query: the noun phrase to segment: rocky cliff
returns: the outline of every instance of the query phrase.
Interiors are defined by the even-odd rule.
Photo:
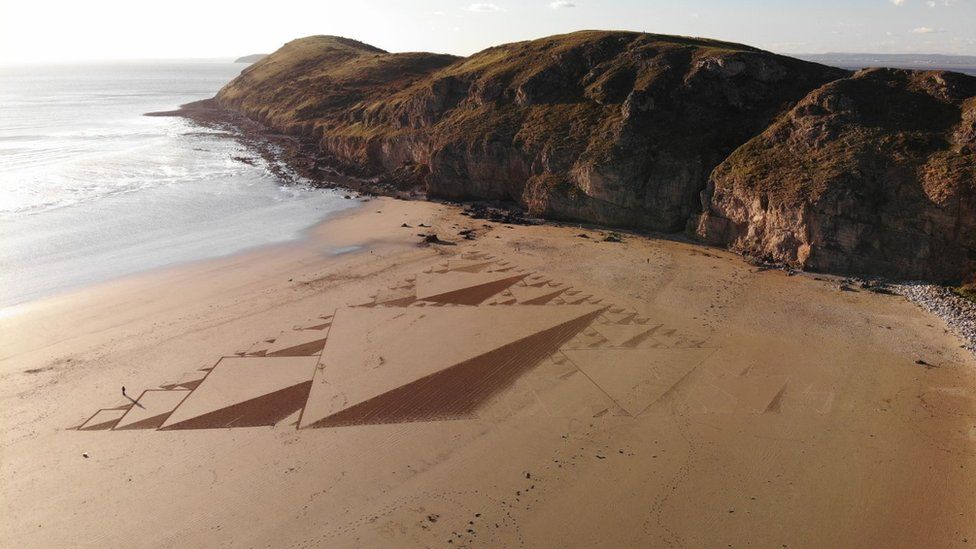
[[[544,216],[671,231],[682,229],[690,215],[698,210],[698,195],[712,169],[741,144],[764,129],[778,114],[813,88],[846,74],[842,71],[721,42],[621,32],[580,32],[488,49],[465,59],[422,53],[391,54],[354,41],[327,36],[296,40],[248,69],[219,93],[218,102],[282,130],[311,137],[329,155],[366,174],[410,173],[433,197],[511,199]]]
[[[924,72],[890,69],[868,69],[816,89],[759,135],[735,151],[714,170],[702,195],[703,213],[697,226],[698,234],[710,242],[807,269],[934,279],[959,280],[973,273],[976,262],[976,78],[948,72]]]
[[[358,175],[375,176],[443,198],[513,200],[540,216],[663,231],[681,231],[689,222],[707,240],[809,268],[919,276],[956,276],[967,253],[961,243],[973,241],[971,209],[952,218],[953,197],[972,190],[973,182],[958,174],[972,173],[972,157],[956,151],[973,133],[964,127],[968,83],[947,84],[945,98],[909,88],[914,72],[880,87],[933,98],[938,122],[906,103],[891,104],[896,113],[878,133],[832,129],[817,137],[799,130],[791,142],[782,135],[798,112],[834,87],[871,80],[849,72],[725,42],[627,32],[585,31],[493,47],[466,58],[426,53],[390,53],[353,40],[319,35],[294,41],[251,66],[218,93],[217,104],[312,143],[340,169]],[[774,145],[814,138],[817,146],[853,154],[848,143],[864,137],[867,150],[879,135],[904,142],[892,155],[910,155],[915,163],[942,140],[939,159],[917,175],[946,190],[929,219],[929,233],[938,233],[954,218],[955,237],[945,233],[927,249],[912,249],[913,260],[894,262],[877,256],[888,251],[890,238],[856,245],[826,246],[829,235],[810,230],[792,240],[767,229],[752,232],[753,210],[739,206],[754,198],[788,218],[813,197],[800,191],[790,202],[761,198],[774,181],[792,180],[798,162],[788,156],[796,153],[811,168],[826,169],[791,143],[765,163],[763,139]],[[867,177],[891,193],[908,198],[907,180],[892,181],[883,154],[846,175],[852,181]],[[913,213],[893,205],[882,217],[893,227]],[[815,210],[828,217],[839,207],[827,205],[837,193],[823,192]],[[877,207],[875,192],[865,201],[856,193],[848,198],[866,211]],[[944,254],[921,270],[927,256],[960,242],[956,255]],[[887,107],[877,102],[871,116],[884,118]],[[809,175],[830,188],[834,179]],[[837,162],[834,167],[841,172],[854,164]],[[957,76],[932,76],[957,82]],[[757,167],[748,171],[735,162]]]

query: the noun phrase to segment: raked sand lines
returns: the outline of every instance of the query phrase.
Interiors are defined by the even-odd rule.
[[[530,398],[547,413],[571,410],[582,418],[606,413],[609,405],[616,415],[639,416],[669,395],[682,400],[690,413],[778,413],[790,380],[775,376],[731,376],[702,369],[704,361],[718,350],[707,348],[707,339],[669,327],[666,319],[641,317],[636,311],[620,308],[605,298],[480,254],[466,254],[378,290],[368,302],[327,312],[217,361],[213,367],[188,372],[176,381],[142,393],[135,405],[94,411],[80,426],[80,430],[162,429],[167,430],[243,427],[334,427],[346,425],[446,420],[498,415],[500,402],[507,406],[526,399],[498,398],[507,391],[522,395],[527,385],[518,381],[533,371],[531,386],[543,391]],[[591,395],[577,402],[572,394]]]

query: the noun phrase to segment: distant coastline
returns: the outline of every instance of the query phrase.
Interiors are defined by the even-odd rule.
[[[235,59],[234,63],[254,63],[267,56],[269,54],[261,53],[256,54],[252,54],[243,56]]]
[[[858,70],[871,67],[883,67],[918,70],[942,70],[958,72],[971,75],[976,75],[976,56],[964,55],[918,54],[843,53],[837,52],[818,54],[796,54],[792,56],[805,60],[849,70]]]

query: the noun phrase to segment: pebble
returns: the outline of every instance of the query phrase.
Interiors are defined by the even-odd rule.
[[[976,304],[953,293],[945,287],[917,282],[891,284],[889,288],[929,312],[941,318],[958,337],[963,340],[963,346],[976,355]]]

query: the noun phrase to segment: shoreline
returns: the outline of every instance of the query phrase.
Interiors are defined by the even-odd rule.
[[[116,329],[125,322],[113,317],[128,318],[130,310],[141,318],[145,312],[140,307],[153,311],[171,311],[177,308],[193,306],[195,300],[213,300],[242,291],[251,293],[254,287],[279,292],[301,284],[300,277],[316,270],[361,261],[377,251],[387,251],[415,245],[416,238],[391,239],[381,237],[384,233],[369,226],[367,202],[356,207],[341,211],[306,229],[300,239],[255,247],[224,256],[177,263],[78,287],[59,294],[0,309],[0,320],[4,327],[0,334],[0,363],[16,356],[20,347],[30,348],[35,343],[49,339],[47,331],[37,328],[53,322],[60,329],[70,329],[59,317],[75,315],[93,321],[83,326],[97,331]],[[408,204],[390,199],[374,199],[370,202],[383,203],[385,208],[403,212],[397,205]],[[437,207],[428,203],[430,207],[419,210],[431,216]],[[183,294],[179,289],[184,286],[194,291]],[[335,234],[346,227],[349,234]],[[111,308],[101,304],[116,301]],[[0,375],[13,373],[0,371]]]
[[[358,215],[373,198],[363,196],[350,198],[359,204],[352,207],[329,213],[323,218],[302,230],[298,236],[289,240],[255,245],[226,254],[195,259],[181,260],[161,266],[147,267],[138,271],[114,276],[107,279],[82,283],[59,290],[52,293],[9,305],[0,305],[0,319],[11,318],[28,311],[39,308],[47,308],[55,304],[81,297],[88,293],[110,291],[114,285],[139,285],[149,283],[154,280],[182,276],[194,271],[213,271],[235,264],[296,253],[304,253],[318,245],[330,246],[327,234],[323,234],[324,227],[345,217]],[[331,253],[336,256],[359,252],[362,246],[354,244],[336,245]]]
[[[312,231],[330,220],[355,211],[363,206],[366,201],[361,197],[354,197],[350,199],[360,203],[353,206],[327,212],[315,222],[301,230],[293,237],[283,240],[255,244],[230,252],[219,253],[215,251],[215,255],[207,255],[203,257],[179,259],[160,265],[151,265],[139,268],[131,272],[127,272],[95,280],[67,283],[45,293],[7,304],[0,303],[0,319],[9,316],[12,310],[28,308],[33,304],[69,295],[132,278],[150,276],[154,273],[210,261],[216,261],[238,255],[258,252],[263,249],[299,245],[308,240]]]
[[[353,192],[406,199],[426,199],[425,195],[414,188],[399,189],[397,182],[381,182],[370,174],[361,172],[356,166],[346,164],[335,158],[325,155],[303,137],[281,133],[240,113],[220,107],[214,97],[184,104],[173,110],[143,113],[149,117],[174,117],[186,119],[197,125],[227,132],[231,138],[260,155],[267,163],[271,172],[284,181],[290,181],[299,177],[304,178],[321,188],[349,190]]]

